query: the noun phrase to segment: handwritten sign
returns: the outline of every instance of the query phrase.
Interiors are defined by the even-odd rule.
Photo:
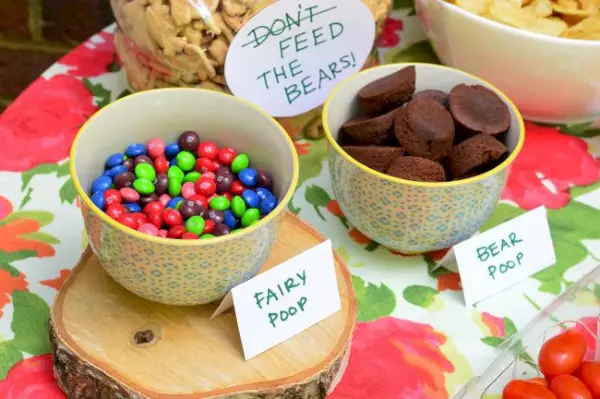
[[[287,340],[340,310],[341,306],[331,243],[329,240],[233,288],[231,293],[245,358],[247,360]],[[219,313],[223,309],[221,305],[215,313]]]
[[[461,277],[463,290],[467,304],[472,305],[497,293],[541,270],[555,263],[556,258],[547,218],[547,211],[544,207],[540,207],[475,236],[457,245],[453,248]]]
[[[225,76],[228,85],[233,94],[255,103],[275,117],[289,117],[309,111],[323,104],[336,84],[360,70],[371,52],[375,35],[375,21],[369,8],[360,0],[279,0],[259,13],[241,28],[230,45],[225,64]]]

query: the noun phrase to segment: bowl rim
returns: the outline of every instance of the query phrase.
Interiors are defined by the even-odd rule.
[[[552,36],[519,28],[499,22],[471,12],[445,0],[435,0],[449,9],[452,9],[466,17],[471,19],[476,22],[486,23],[511,33],[520,34],[524,36],[528,36],[533,39],[541,40],[556,45],[565,45],[572,44],[584,47],[598,47],[600,44],[600,40],[594,40],[578,39]]]
[[[90,209],[97,213],[101,220],[113,228],[138,239],[149,241],[158,244],[163,244],[185,247],[207,246],[233,240],[252,233],[276,218],[284,211],[296,190],[299,177],[299,161],[297,152],[293,141],[287,132],[279,122],[260,107],[244,99],[225,93],[205,89],[193,88],[175,87],[171,88],[163,88],[137,92],[115,100],[93,114],[79,129],[73,141],[69,154],[69,169],[77,194]],[[289,187],[285,194],[280,200],[276,208],[265,217],[256,223],[237,232],[204,240],[200,239],[190,240],[174,239],[148,235],[125,226],[110,217],[93,203],[90,197],[82,186],[77,176],[74,162],[77,145],[80,138],[84,133],[86,129],[99,115],[112,107],[120,106],[127,101],[135,101],[139,98],[174,91],[194,92],[207,95],[227,96],[247,107],[251,108],[260,113],[277,127],[289,147],[292,158],[292,175]]]
[[[343,81],[334,88],[328,97],[323,108],[323,126],[326,138],[329,144],[334,148],[336,152],[353,165],[366,173],[387,181],[394,183],[423,188],[443,188],[460,186],[478,182],[486,179],[502,171],[510,166],[522,149],[525,137],[525,126],[523,118],[521,114],[513,102],[500,90],[495,86],[483,79],[458,69],[436,64],[420,63],[395,63],[382,65],[364,70],[350,77]],[[461,180],[441,182],[425,182],[413,181],[391,176],[377,171],[366,166],[357,161],[344,151],[334,138],[329,127],[329,110],[332,106],[334,96],[344,87],[350,82],[354,80],[378,70],[388,69],[392,72],[410,66],[440,69],[442,73],[451,73],[466,76],[488,85],[494,89],[508,107],[512,109],[518,120],[519,137],[514,148],[503,162],[494,168],[482,174]]]

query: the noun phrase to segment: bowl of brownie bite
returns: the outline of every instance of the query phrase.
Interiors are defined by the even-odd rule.
[[[323,124],[328,144],[328,156],[334,194],[342,211],[352,225],[377,243],[405,254],[420,254],[451,247],[475,234],[491,215],[500,197],[511,165],[523,146],[524,136],[523,119],[516,107],[507,96],[488,82],[467,73],[448,67],[430,64],[408,63],[386,65],[365,70],[340,83],[332,92],[324,105]]]

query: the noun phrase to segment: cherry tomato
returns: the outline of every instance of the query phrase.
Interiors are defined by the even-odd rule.
[[[502,399],[557,399],[555,395],[547,388],[537,383],[521,380],[512,380],[504,389]]]
[[[533,383],[538,384],[545,387],[548,387],[548,382],[545,378],[541,377],[535,377],[537,378],[532,378],[526,381]]]
[[[589,390],[583,382],[576,377],[570,375],[564,374],[553,378],[550,384],[550,389],[558,399],[593,399]]]
[[[538,357],[538,362],[541,372],[550,379],[561,374],[571,374],[575,372],[581,363],[586,353],[587,349],[586,337],[583,333],[572,329],[552,337],[543,344]]]
[[[582,363],[579,368],[575,374],[589,389],[596,399],[600,399],[600,361],[588,361]]]

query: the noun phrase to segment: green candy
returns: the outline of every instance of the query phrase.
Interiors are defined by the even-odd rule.
[[[149,180],[144,178],[137,178],[133,183],[133,187],[139,194],[143,195],[147,195],[151,194],[155,191],[155,187],[153,183]]]
[[[212,199],[209,204],[212,209],[220,211],[224,211],[230,208],[230,202],[226,197],[222,196],[217,196]]]
[[[182,151],[177,154],[176,158],[177,162],[177,166],[182,170],[185,171],[189,171],[193,170],[196,162],[196,160],[192,153],[191,153],[187,151]]]
[[[179,210],[184,201],[185,200],[180,200],[176,203],[175,208],[177,210]]]
[[[232,172],[237,174],[238,173],[242,170],[249,167],[249,159],[247,155],[245,154],[238,154],[233,160],[231,164],[231,170]]]
[[[185,182],[191,182],[195,183],[196,182],[200,179],[202,173],[193,171],[186,174],[183,180]]]
[[[231,202],[231,209],[234,215],[239,218],[242,217],[247,208],[246,204],[242,197],[240,196],[234,196]]]
[[[260,213],[259,209],[255,208],[248,208],[244,213],[241,219],[241,223],[243,227],[247,227],[254,223],[252,222],[258,221],[260,217]]]
[[[170,196],[173,197],[178,196],[181,192],[182,188],[182,184],[181,180],[173,179],[169,179],[168,184],[168,191]]]
[[[205,220],[200,216],[191,216],[185,223],[185,227],[187,231],[195,234],[199,236],[201,235],[205,227]]]
[[[184,172],[177,166],[170,166],[167,172],[167,176],[169,180],[174,180],[183,181],[184,177]]]
[[[204,234],[200,236],[200,239],[205,239],[214,238],[215,236],[211,234]]]
[[[137,178],[138,178],[146,179],[152,181],[154,180],[156,176],[156,172],[152,165],[151,165],[147,163],[141,163],[135,166],[135,174]]]

